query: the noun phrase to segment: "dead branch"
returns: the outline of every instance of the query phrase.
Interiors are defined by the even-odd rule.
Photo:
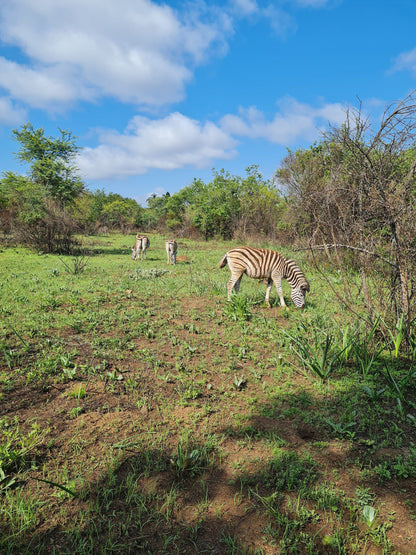
[[[318,250],[325,250],[331,248],[343,248],[358,251],[363,253],[377,258],[383,261],[393,268],[398,269],[397,265],[379,254],[360,247],[354,247],[354,246],[335,243],[332,244],[310,245],[308,247],[296,248],[295,251],[300,251],[311,250],[309,251]]]

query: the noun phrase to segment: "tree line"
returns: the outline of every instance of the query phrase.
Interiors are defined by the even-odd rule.
[[[354,311],[354,299],[361,296],[369,319],[386,313],[409,328],[414,318],[416,243],[416,133],[416,105],[414,95],[410,94],[406,99],[390,104],[377,122],[370,122],[360,107],[347,110],[344,124],[328,128],[319,141],[308,147],[288,152],[272,179],[265,179],[256,165],[248,166],[245,176],[234,176],[223,170],[215,171],[209,184],[197,179],[174,194],[152,195],[144,208],[134,200],[100,190],[92,192],[86,189],[78,175],[74,161],[79,150],[71,132],[59,130],[59,137],[46,136],[43,129],[34,129],[29,123],[12,133],[20,146],[17,156],[19,161],[29,166],[26,176],[6,171],[0,181],[0,214],[3,233],[13,235],[15,239],[44,252],[72,252],[78,233],[90,234],[116,229],[129,233],[136,230],[168,233],[180,237],[231,239],[241,242],[264,241],[290,244],[306,250],[324,279],[328,278],[327,268],[336,269],[342,283],[340,301]],[[351,270],[359,279],[351,282]]]

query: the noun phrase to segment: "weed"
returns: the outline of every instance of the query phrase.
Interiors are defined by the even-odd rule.
[[[69,413],[69,417],[73,419],[78,417],[83,411],[84,410],[82,407],[78,406],[70,409],[68,415]]]
[[[316,480],[317,476],[316,464],[310,455],[301,457],[294,452],[279,452],[269,461],[266,469],[260,478],[266,486],[276,491],[306,491],[311,484]]]
[[[200,474],[212,464],[210,460],[210,454],[213,448],[213,444],[209,442],[205,445],[197,446],[191,446],[188,441],[178,442],[176,453],[170,460],[171,465],[177,477],[182,478],[186,475],[193,476]]]
[[[21,431],[17,418],[12,420],[4,418],[0,420],[0,469],[4,478],[5,473],[11,470],[18,472],[23,469],[27,457],[35,452],[37,446],[41,444],[49,430],[40,428],[36,422],[32,422],[29,432],[25,434]]]
[[[237,295],[233,294],[230,301],[226,304],[224,309],[224,313],[230,320],[237,321],[247,321],[251,319],[251,310],[253,306],[253,300],[247,296],[241,295]]]
[[[356,500],[360,507],[363,507],[372,504],[374,500],[375,496],[375,494],[371,492],[369,488],[365,488],[357,487],[356,490]]]
[[[393,352],[395,357],[398,358],[400,352],[401,346],[404,340],[408,335],[408,330],[404,320],[404,316],[402,313],[393,329],[387,326],[385,322],[384,323],[388,331],[391,338],[391,342],[393,346]]]
[[[320,330],[315,327],[313,329],[313,337],[312,342],[309,337],[307,325],[302,322],[299,326],[297,334],[291,334],[282,329],[282,333],[291,340],[290,347],[306,369],[310,370],[314,374],[318,376],[322,381],[326,380],[329,376],[340,363],[345,347],[341,349],[336,348],[334,335]]]
[[[72,275],[78,275],[83,273],[89,261],[89,256],[85,253],[77,256],[72,257],[72,263],[67,263],[62,257],[58,257],[64,266],[67,272]]]
[[[69,396],[76,399],[80,399],[84,398],[87,394],[87,390],[85,384],[78,384],[69,392]]]
[[[233,384],[236,389],[240,391],[247,385],[247,381],[243,375],[241,376],[237,376],[237,374],[234,378]]]
[[[148,269],[144,268],[135,268],[133,272],[130,274],[130,278],[137,281],[142,280],[151,280],[163,276],[170,271],[162,268],[152,268]]]
[[[374,322],[369,331],[364,333],[358,332],[355,341],[353,351],[355,361],[360,371],[361,375],[365,378],[374,370],[378,368],[379,364],[379,356],[385,348],[384,344],[377,348],[375,345],[375,336],[379,326],[380,318],[378,317]]]
[[[339,422],[337,423],[328,418],[323,419],[330,427],[333,432],[339,437],[346,437],[349,439],[354,439],[355,433],[353,430],[357,423],[354,421],[350,421],[343,423]],[[352,417],[356,416],[354,412],[351,416]]]
[[[394,375],[393,367],[392,369],[389,364],[385,364],[382,374],[385,379],[391,395],[396,399],[398,409],[401,416],[405,416],[405,411],[406,405],[416,409],[416,403],[406,399],[405,394],[409,391],[411,383],[414,386],[416,375],[416,370],[415,372],[412,366],[401,379]]]

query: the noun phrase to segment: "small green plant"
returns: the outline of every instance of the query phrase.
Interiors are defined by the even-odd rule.
[[[363,488],[358,486],[356,489],[356,499],[358,504],[361,508],[368,505],[372,504],[375,498],[375,494],[371,492],[369,488]]]
[[[333,422],[331,419],[325,418],[325,421],[330,427],[335,434],[340,437],[346,437],[352,440],[355,436],[355,432],[351,430],[358,424],[354,421],[349,421],[345,423],[339,422]],[[351,415],[352,419],[355,415],[354,411]]]
[[[383,394],[386,390],[385,388],[376,389],[373,389],[366,385],[364,385],[363,388],[370,401],[374,403],[378,401],[379,401]]]
[[[396,323],[395,327],[392,329],[385,324],[391,338],[391,342],[393,346],[393,352],[395,357],[398,358],[400,351],[401,346],[404,340],[407,335],[407,328],[404,321],[404,315],[402,314]]]
[[[375,523],[377,515],[377,511],[373,507],[369,505],[366,505],[362,508],[361,513],[364,521],[368,527],[368,528],[372,529]]]
[[[372,371],[378,367],[379,363],[379,356],[386,346],[384,345],[377,347],[375,345],[375,335],[378,329],[380,321],[380,317],[376,318],[376,319],[367,333],[363,333],[357,332],[357,335],[353,350],[354,358],[362,376],[366,378]]]
[[[75,387],[69,394],[69,396],[73,398],[80,399],[84,398],[87,394],[86,388],[84,384],[79,384],[75,386]]]
[[[84,272],[87,265],[89,261],[89,256],[84,253],[83,254],[72,257],[72,263],[69,263],[62,258],[58,257],[64,266],[67,272],[72,275],[76,275],[81,274]]]
[[[278,491],[306,491],[312,483],[316,480],[317,476],[316,463],[309,454],[302,457],[293,452],[288,452],[280,451],[269,462],[268,466],[262,478],[266,486]]]
[[[241,295],[237,295],[233,294],[230,301],[226,303],[224,310],[224,314],[230,319],[234,321],[247,321],[251,319],[251,311],[253,304],[253,300],[247,296]]]
[[[247,381],[243,375],[241,376],[237,376],[237,374],[234,378],[233,384],[236,389],[240,391],[247,385]]]
[[[69,379],[71,380],[75,377],[77,369],[77,365],[72,362],[72,357],[69,355],[61,355],[59,361],[62,367],[62,371],[65,376]]]
[[[36,422],[32,423],[29,432],[25,434],[21,432],[17,418],[11,420],[4,418],[0,420],[0,470],[3,476],[2,480],[6,478],[5,473],[10,470],[19,471],[23,465],[27,456],[35,451],[36,447],[40,445],[49,431],[48,429],[41,430]]]
[[[82,407],[78,406],[70,409],[68,415],[69,413],[70,418],[73,419],[77,418],[83,411],[84,410]]]
[[[111,370],[113,371],[108,371],[106,374],[106,381],[108,381],[119,382],[123,380],[123,375],[115,369]]]
[[[403,418],[406,412],[406,406],[410,406],[415,409],[416,407],[416,403],[406,399],[405,393],[409,391],[411,385],[414,385],[416,377],[416,371],[411,367],[404,376],[400,378],[394,375],[393,367],[392,369],[389,364],[385,364],[383,374],[390,392],[396,399],[398,411]]]
[[[72,366],[74,367],[64,367],[62,370],[64,375],[70,380],[74,379],[76,374],[76,366]]]
[[[169,272],[169,270],[161,268],[152,268],[148,269],[144,268],[135,268],[133,272],[131,273],[130,278],[134,280],[142,280],[144,279],[151,280],[162,276]]]
[[[195,475],[203,470],[203,463],[201,453],[201,451],[197,449],[188,449],[187,445],[185,449],[182,443],[179,443],[177,447],[177,452],[175,456],[170,461],[173,468],[176,474],[180,476],[184,475],[186,473],[191,475]]]
[[[309,336],[309,330],[304,322],[299,325],[297,333],[291,334],[281,329],[282,334],[289,338],[291,342],[290,347],[293,352],[299,359],[302,363],[304,367],[320,378],[324,382],[334,370],[340,364],[345,347],[341,349],[336,348],[335,340],[335,336],[319,329],[313,327],[313,339],[311,340]]]

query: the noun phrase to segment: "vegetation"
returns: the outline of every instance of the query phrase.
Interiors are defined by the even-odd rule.
[[[180,240],[177,266],[166,266],[164,236],[152,234],[147,260],[133,262],[130,253],[131,236],[112,234],[105,238],[83,237],[87,258],[48,254],[41,257],[24,248],[4,248],[1,254],[0,391],[2,406],[0,464],[0,551],[7,553],[103,553],[107,551],[161,553],[358,553],[367,552],[410,553],[415,540],[416,417],[414,353],[397,340],[397,329],[387,341],[380,330],[386,324],[379,320],[373,331],[346,309],[340,310],[337,299],[314,269],[309,253],[295,253],[282,246],[284,256],[295,256],[312,285],[304,312],[281,308],[276,294],[272,296],[272,309],[264,306],[264,285],[247,279],[231,303],[226,303],[227,274],[216,265],[231,243]],[[356,299],[356,309],[364,308],[364,299]],[[328,277],[336,280],[335,268]]]

